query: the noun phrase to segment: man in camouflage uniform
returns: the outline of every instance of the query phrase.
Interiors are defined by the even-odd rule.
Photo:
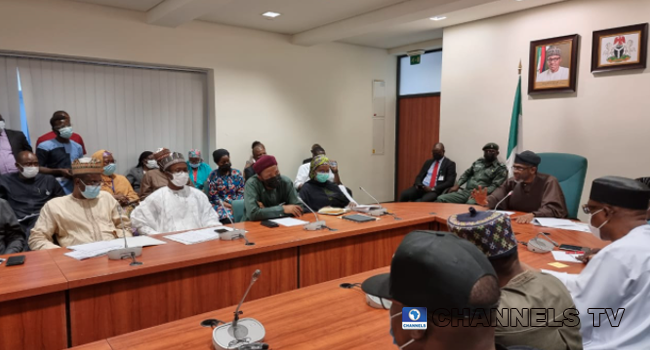
[[[507,166],[501,163],[497,159],[499,152],[499,146],[494,143],[488,143],[483,147],[484,157],[474,162],[470,168],[465,171],[459,179],[456,185],[449,190],[449,193],[438,196],[436,202],[451,203],[458,203],[477,204],[471,196],[472,191],[480,186],[487,189],[488,195],[504,183],[508,176]],[[466,188],[460,188],[464,183]]]

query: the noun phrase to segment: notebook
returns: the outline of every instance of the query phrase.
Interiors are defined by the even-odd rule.
[[[342,219],[344,219],[359,223],[374,221],[378,220],[374,217],[358,214],[351,214],[353,215],[348,215],[342,216]]]

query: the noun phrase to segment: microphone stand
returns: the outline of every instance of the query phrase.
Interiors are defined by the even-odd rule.
[[[251,281],[243,297],[234,312],[234,318],[231,326],[233,329],[233,336],[236,340],[238,343],[241,339],[237,338],[237,330],[239,318],[239,315],[244,313],[240,310],[240,308],[242,304],[249,292],[254,283],[256,282],[262,272],[258,269],[253,273]]]
[[[306,230],[313,231],[320,230],[326,228],[333,230],[328,227],[327,226],[325,221],[320,221],[316,212],[309,207],[303,200],[303,199],[298,196],[298,200],[308,209],[315,215],[316,221],[312,223],[310,223],[304,226],[305,231]]]
[[[498,208],[498,206],[513,194],[513,191],[510,191],[504,198],[497,203],[495,207],[492,211],[496,212]]]
[[[118,210],[120,221],[122,227],[124,242],[124,248],[111,251],[107,254],[110,260],[121,260],[125,258],[131,258],[132,260],[129,266],[136,266],[143,265],[143,263],[136,260],[136,257],[142,255],[142,247],[129,248],[126,233],[125,227],[122,219],[123,211],[120,204],[118,202]]]
[[[389,213],[387,209],[382,206],[378,200],[362,187],[358,187],[365,193],[373,199],[380,208],[373,210],[369,210],[368,214],[376,217],[384,215],[389,215],[393,216],[395,220],[401,220],[401,218],[397,217],[394,213]]]
[[[223,208],[226,214],[230,220],[233,226],[233,231],[230,231],[219,234],[221,239],[228,240],[233,240],[239,238],[243,238],[245,241],[245,245],[254,245],[254,242],[249,242],[245,235],[245,231],[234,227],[235,222],[233,218],[230,214],[228,210],[225,206],[223,201],[219,197],[218,199],[220,204]]]

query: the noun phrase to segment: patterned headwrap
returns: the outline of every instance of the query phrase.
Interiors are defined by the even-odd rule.
[[[447,223],[450,231],[474,244],[490,259],[503,258],[515,253],[517,250],[517,241],[514,233],[511,227],[511,222],[509,216],[502,213],[490,211],[477,212],[472,206],[469,213],[450,216]]]
[[[327,156],[323,155],[316,155],[312,160],[310,166],[310,170],[309,175],[310,179],[314,179],[316,176],[316,169],[320,166],[325,164],[329,164],[329,159]]]
[[[100,150],[94,153],[93,152],[92,158],[99,160],[103,165],[104,160],[103,157],[105,156],[112,155],[112,152],[105,150]]]
[[[201,151],[196,149],[191,149],[188,154],[188,158],[202,158],[201,155]]]

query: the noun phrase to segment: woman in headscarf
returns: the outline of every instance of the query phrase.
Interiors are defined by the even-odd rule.
[[[351,203],[336,183],[329,181],[330,171],[329,159],[324,155],[318,155],[313,158],[310,165],[309,179],[302,187],[299,195],[303,201],[315,211],[317,211],[324,207],[344,208]]]
[[[187,164],[190,176],[190,180],[192,184],[196,189],[203,190],[204,184],[208,178],[212,170],[208,164],[204,163],[201,154],[200,150],[194,149],[189,151]]]
[[[133,189],[130,183],[124,175],[115,174],[116,166],[114,158],[111,152],[104,150],[99,150],[92,155],[93,158],[102,162],[104,169],[102,175],[102,186],[101,190],[110,193],[120,204],[125,209],[128,214],[139,200],[137,193]]]
[[[205,186],[206,191],[210,202],[217,213],[218,213],[220,222],[225,223],[230,223],[230,219],[233,215],[231,203],[235,200],[239,200],[244,199],[244,186],[245,182],[240,171],[231,167],[230,156],[228,151],[224,149],[219,149],[213,152],[213,158],[218,168],[211,173]],[[223,202],[222,206],[219,200]]]
[[[135,167],[131,168],[126,176],[132,186],[133,190],[137,193],[140,189],[140,185],[145,174],[150,170],[157,169],[158,167],[157,163],[151,151],[145,151],[139,156],[138,163]]]

